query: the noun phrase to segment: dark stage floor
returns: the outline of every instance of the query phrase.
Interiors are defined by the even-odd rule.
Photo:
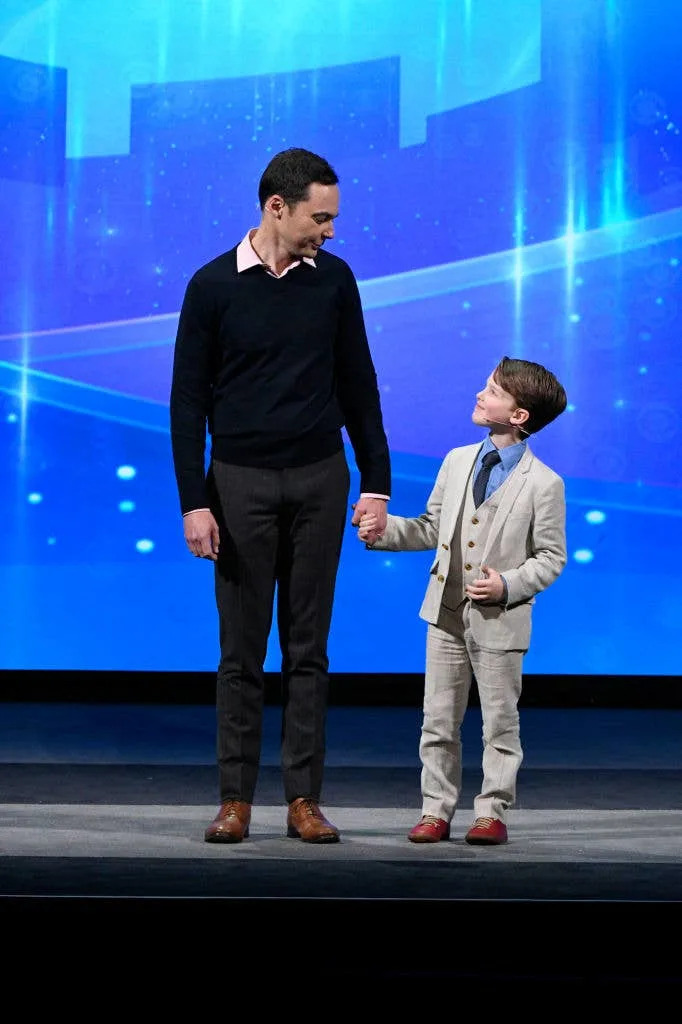
[[[263,760],[250,838],[240,845],[218,846],[203,842],[203,830],[217,810],[213,707],[206,705],[0,703],[0,894],[5,936],[16,934],[16,965],[32,962],[35,937],[51,952],[44,963],[88,963],[90,971],[125,965],[124,977],[150,975],[141,966],[151,955],[172,972],[193,958],[217,986],[223,972],[263,983],[263,974],[285,980],[301,970],[312,978],[362,980],[407,993],[466,978],[475,992],[511,980],[515,985],[624,993],[635,988],[678,988],[682,976],[676,940],[664,936],[678,925],[682,895],[682,710],[525,708],[521,714],[525,757],[519,780],[517,807],[509,814],[509,844],[492,849],[464,844],[480,773],[480,713],[471,707],[464,728],[465,786],[450,842],[417,847],[405,835],[419,817],[419,709],[412,707],[331,707],[323,810],[343,830],[340,844],[319,847],[287,838],[278,760],[279,708],[267,707]]]

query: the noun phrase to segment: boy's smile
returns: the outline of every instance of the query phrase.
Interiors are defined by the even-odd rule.
[[[495,381],[494,376],[490,374],[483,389],[476,394],[476,402],[472,414],[472,421],[479,426],[490,427],[490,433],[500,438],[507,438],[506,444],[515,443],[519,437],[519,431],[523,433],[522,423],[528,418],[528,414],[525,410],[518,408],[516,400]]]
[[[489,376],[483,389],[476,394],[476,404],[473,411],[472,420],[479,425],[493,424],[511,427],[510,418],[516,407],[516,403],[513,397],[505,391],[495,382],[493,377]]]

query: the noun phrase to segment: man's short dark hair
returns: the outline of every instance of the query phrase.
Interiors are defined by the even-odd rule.
[[[517,406],[528,411],[529,417],[522,429],[524,433],[532,434],[537,432],[556,418],[566,409],[567,399],[565,390],[554,374],[539,363],[504,356],[492,375],[495,382],[515,399]]]
[[[314,183],[325,185],[336,185],[340,179],[327,160],[305,149],[292,147],[275,155],[265,169],[261,177],[258,190],[259,205],[262,211],[268,198],[276,194],[281,196],[287,205],[292,206],[308,198],[310,185]]]

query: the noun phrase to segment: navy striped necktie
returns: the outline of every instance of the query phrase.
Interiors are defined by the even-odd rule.
[[[487,453],[483,458],[481,467],[474,481],[473,491],[475,507],[478,508],[485,499],[486,489],[491,471],[493,466],[502,460],[498,451],[495,449]]]

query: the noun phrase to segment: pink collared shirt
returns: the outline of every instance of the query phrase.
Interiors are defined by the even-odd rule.
[[[251,244],[251,240],[257,229],[249,229],[249,230],[237,247],[236,256],[238,274],[259,265],[263,266],[270,275],[277,278],[280,278],[303,261],[314,268],[316,265],[314,259],[307,257],[295,260],[284,268],[281,274],[277,274],[270,266],[262,261]]]

